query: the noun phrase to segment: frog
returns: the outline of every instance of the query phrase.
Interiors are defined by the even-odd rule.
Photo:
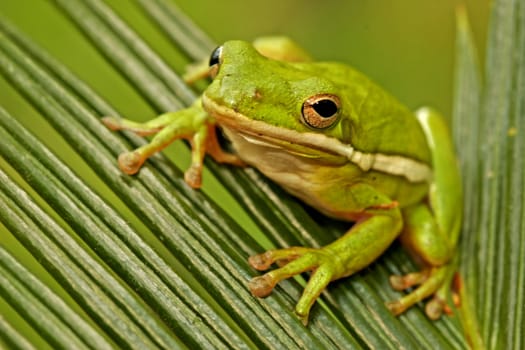
[[[286,247],[273,249],[249,257],[248,262],[254,269],[266,272],[251,279],[247,284],[254,297],[267,297],[279,282],[305,272],[312,272],[294,309],[298,317],[306,325],[313,305],[330,282],[353,275],[375,262],[397,238],[420,266],[420,270],[403,275],[393,275],[388,278],[393,289],[406,292],[396,300],[384,304],[396,316],[422,301],[426,301],[424,311],[430,319],[437,319],[444,313],[450,313],[454,275],[457,268],[457,245],[462,219],[462,190],[455,150],[446,121],[436,110],[425,106],[413,112],[361,72],[344,63],[314,61],[304,49],[287,37],[268,37],[251,42],[231,40],[216,48],[207,63],[199,65],[185,77],[190,82],[207,77],[211,80],[200,96],[187,108],[163,114],[143,124],[118,117],[105,117],[101,121],[112,130],[130,130],[140,135],[155,135],[149,143],[119,156],[118,165],[125,174],[135,174],[149,157],[177,139],[189,140],[191,147],[191,163],[184,175],[185,182],[195,189],[202,185],[203,158],[208,154],[219,163],[253,167],[292,195],[330,218],[350,223],[348,231],[331,243],[321,247]],[[219,132],[228,140],[233,151],[224,149],[219,140]],[[277,268],[268,271],[275,262]]]

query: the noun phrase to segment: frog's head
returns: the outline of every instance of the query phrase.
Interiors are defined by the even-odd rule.
[[[249,119],[279,127],[303,132],[315,130],[317,131],[333,129],[340,120],[342,103],[338,93],[338,87],[331,81],[316,74],[312,74],[312,69],[305,69],[315,63],[295,63],[285,62],[269,59],[259,54],[251,44],[241,41],[229,41],[215,50],[210,59],[210,68],[212,72],[213,81],[204,94],[207,100],[213,101],[214,105],[230,109],[232,113],[239,114]],[[205,103],[205,108],[214,112],[214,106],[210,103]]]
[[[210,61],[210,69],[213,80],[202,96],[203,107],[222,126],[260,142],[270,143],[285,150],[311,157],[341,161],[349,160],[363,169],[374,168],[376,154],[383,153],[405,155],[415,158],[425,159],[420,154],[426,142],[420,128],[410,112],[362,74],[347,66],[337,63],[287,62],[270,59],[263,56],[249,43],[240,41],[228,41],[212,53]],[[404,135],[407,129],[417,129],[415,140],[408,144]]]
[[[349,115],[353,107],[348,99],[341,96],[339,83],[326,78],[326,69],[315,63],[293,63],[269,59],[259,54],[251,44],[241,41],[228,41],[213,52],[210,59],[210,67],[213,81],[203,94],[203,104],[205,109],[216,118],[220,125],[246,132],[296,144],[311,143],[328,146],[327,138],[341,141],[348,137],[345,126],[345,115]]]

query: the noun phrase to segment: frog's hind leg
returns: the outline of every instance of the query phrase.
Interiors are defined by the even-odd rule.
[[[455,248],[460,230],[462,215],[462,199],[460,178],[453,145],[444,119],[437,112],[427,108],[421,108],[416,114],[431,148],[434,177],[430,187],[428,202],[419,204],[403,209],[404,229],[401,238],[404,245],[426,266],[422,272],[392,277],[391,283],[395,289],[402,290],[416,285],[420,286],[401,299],[387,304],[394,314],[400,314],[413,304],[433,295],[432,299],[427,303],[426,312],[429,317],[434,319],[439,317],[443,311],[448,309],[447,303],[452,279],[457,266]]]
[[[249,261],[250,265],[258,270],[267,270],[274,262],[283,265],[249,281],[249,288],[253,295],[263,297],[269,294],[278,282],[306,271],[312,271],[311,276],[295,309],[297,315],[305,325],[308,320],[310,309],[317,298],[331,281],[349,276],[361,270],[377,259],[398,235],[402,228],[401,210],[395,202],[368,184],[357,183],[347,190],[352,192],[353,198],[362,199],[358,204],[363,209],[359,211],[360,218],[357,223],[353,225],[347,233],[333,242],[321,248],[293,247],[268,251],[251,257]]]

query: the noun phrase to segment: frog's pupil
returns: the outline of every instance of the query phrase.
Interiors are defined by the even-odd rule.
[[[337,112],[338,108],[335,102],[329,99],[325,99],[323,100],[319,100],[312,104],[312,106],[317,113],[323,118],[327,118],[331,117]]]
[[[222,46],[219,46],[213,51],[210,57],[209,64],[210,67],[215,66],[213,65],[219,64],[221,54],[222,50]]]

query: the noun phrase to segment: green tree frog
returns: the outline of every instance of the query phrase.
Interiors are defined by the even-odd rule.
[[[418,286],[400,299],[385,304],[396,316],[421,300],[429,298],[425,311],[430,318],[437,319],[447,307],[450,285],[456,266],[455,249],[461,223],[462,194],[459,174],[453,146],[446,124],[436,112],[427,108],[412,112],[365,76],[347,65],[337,63],[313,62],[305,52],[289,39],[276,37],[259,40],[252,44],[241,41],[228,41],[212,52],[208,68],[194,71],[206,72],[213,80],[192,106],[179,111],[167,113],[143,124],[119,118],[106,117],[102,121],[113,130],[127,129],[142,135],[156,134],[150,143],[119,156],[118,164],[126,174],[136,173],[147,158],[176,139],[187,138],[192,144],[192,164],[185,173],[185,181],[194,188],[200,187],[204,155],[208,153],[218,162],[253,166],[291,194],[330,217],[355,223],[348,232],[332,243],[320,248],[294,247],[272,250],[249,258],[250,263],[256,270],[266,270],[276,261],[280,267],[253,279],[248,283],[252,294],[259,297],[267,296],[279,281],[306,271],[313,271],[294,312],[306,325],[310,309],[320,294],[331,281],[351,275],[369,265],[381,255],[397,236],[422,266],[422,270],[403,276],[391,276],[390,283],[396,291]],[[235,154],[222,151],[215,135],[218,127],[234,146]]]

